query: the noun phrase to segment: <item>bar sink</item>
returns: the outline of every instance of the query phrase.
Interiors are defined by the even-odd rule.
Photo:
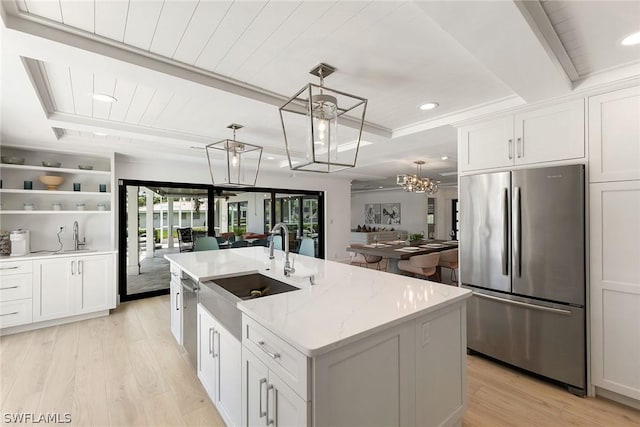
[[[299,288],[290,285],[260,274],[245,275],[213,280],[214,283],[241,299],[246,300],[258,298],[265,296],[273,295],[286,292],[299,290]]]

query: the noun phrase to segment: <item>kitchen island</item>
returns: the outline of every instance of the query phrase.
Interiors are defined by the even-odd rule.
[[[235,322],[217,318],[215,304],[200,304],[198,308],[198,375],[228,424],[255,425],[401,425],[418,426],[459,425],[465,408],[466,300],[471,292],[459,288],[303,256],[295,256],[295,274],[284,277],[283,251],[276,251],[276,259],[269,261],[267,248],[245,248],[166,255],[173,269],[201,283],[201,289],[217,293],[213,300],[235,302],[241,317],[241,330],[235,332]],[[243,301],[216,285],[216,280],[256,273],[293,286],[298,290]]]

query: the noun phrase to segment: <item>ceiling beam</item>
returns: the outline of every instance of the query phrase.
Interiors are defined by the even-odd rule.
[[[528,103],[565,95],[571,92],[572,84],[560,63],[547,43],[543,43],[531,26],[532,20],[524,16],[521,9],[514,1],[474,2],[415,2],[418,6],[491,72]]]
[[[218,74],[198,68],[131,46],[126,45],[103,37],[18,11],[18,16],[9,14],[4,17],[6,27],[14,31],[11,35],[14,43],[23,43],[26,51],[31,50],[33,54],[23,54],[46,62],[44,51],[51,48],[51,44],[43,44],[40,49],[31,47],[35,39],[24,36],[30,36],[59,43],[59,44],[146,69],[194,83],[278,107],[284,104],[290,97],[272,92],[265,89]],[[392,134],[391,129],[366,121],[362,129],[369,133],[389,138]],[[359,120],[343,116],[341,124],[355,128],[360,128]],[[41,50],[38,55],[32,51]],[[49,58],[54,63],[56,58]]]

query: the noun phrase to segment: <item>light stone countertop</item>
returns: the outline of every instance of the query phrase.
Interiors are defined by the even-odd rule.
[[[383,330],[471,297],[471,291],[461,288],[350,265],[293,254],[296,272],[292,277],[286,278],[283,273],[283,251],[276,251],[276,260],[268,260],[268,249],[263,247],[241,248],[165,255],[166,259],[176,264],[184,271],[199,282],[255,273],[259,273],[297,287],[302,290],[278,294],[246,301],[241,301],[236,305],[242,312],[281,337],[309,357],[314,357]],[[311,286],[307,277],[311,274],[315,274],[315,285]]]
[[[66,257],[84,256],[110,254],[114,254],[118,251],[108,250],[92,250],[80,250],[76,251],[70,250],[61,252],[51,251],[45,251],[33,252],[26,255],[16,256],[4,256],[0,257],[0,263],[4,262],[37,260],[42,259]]]

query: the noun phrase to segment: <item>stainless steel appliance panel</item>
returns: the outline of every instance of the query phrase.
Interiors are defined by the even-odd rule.
[[[584,167],[579,165],[524,170],[512,172],[512,202],[513,258],[512,293],[555,301],[585,305],[584,202]]]
[[[472,289],[475,294],[467,301],[467,336],[469,348],[499,360],[556,380],[581,390],[578,394],[584,394],[586,377],[585,333],[584,329],[585,309],[552,303],[541,304],[539,301],[476,289]]]
[[[183,308],[182,312],[183,332],[183,345],[188,354],[189,360],[193,368],[197,370],[197,310],[199,286],[198,283],[189,278],[181,279]]]
[[[511,291],[510,240],[510,172],[505,172],[460,177],[460,233],[459,238],[460,260],[460,276],[463,283],[507,292]]]

